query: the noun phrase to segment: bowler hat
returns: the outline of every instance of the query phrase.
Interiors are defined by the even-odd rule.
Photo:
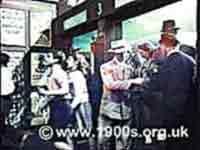
[[[178,27],[176,27],[176,23],[175,20],[165,20],[164,22],[163,20],[163,24],[162,27],[161,32],[164,32],[176,34],[177,32],[177,30],[181,29]]]

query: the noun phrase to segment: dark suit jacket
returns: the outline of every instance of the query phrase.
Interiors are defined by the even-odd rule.
[[[157,81],[155,79],[155,84],[160,91],[162,95],[163,115],[163,123],[167,126],[172,126],[177,125],[183,121],[183,118],[187,112],[190,108],[192,99],[189,99],[192,97],[194,89],[193,83],[194,65],[192,61],[180,53],[176,52],[166,58],[163,63],[160,69],[160,73],[158,74]]]
[[[142,128],[155,127],[161,127],[161,128],[165,127],[168,129],[180,127],[182,124],[187,128],[189,123],[193,122],[192,121],[194,106],[194,99],[192,99],[195,90],[193,82],[194,64],[192,61],[182,54],[178,52],[174,52],[163,60],[159,68],[158,73],[152,76],[150,81],[147,86],[143,94],[143,102],[142,100],[143,105]],[[177,144],[177,141],[173,142],[167,142],[167,149],[174,150],[180,150],[177,146],[184,145],[182,144]]]

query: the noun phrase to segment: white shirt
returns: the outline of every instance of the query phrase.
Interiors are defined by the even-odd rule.
[[[89,101],[88,91],[87,87],[87,83],[85,78],[82,72],[78,70],[74,71],[73,71],[69,73],[69,77],[70,81],[73,85],[74,89],[74,98],[71,105],[73,109],[74,108],[77,107],[79,104],[84,103]]]
[[[59,88],[64,88],[68,91],[65,92],[68,92],[69,90],[68,83],[69,85],[68,80],[67,73],[62,69],[60,65],[55,64],[54,66],[53,64],[53,69],[52,67],[53,71],[52,74],[49,79],[49,86],[48,84],[49,89],[54,90],[61,89]]]
[[[12,79],[12,73],[7,67],[1,66],[1,86],[0,90],[1,88],[1,93],[0,93],[3,97],[4,96],[8,95],[14,92],[15,88],[14,81]]]

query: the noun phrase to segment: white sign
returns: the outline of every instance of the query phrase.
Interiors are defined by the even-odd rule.
[[[87,11],[84,11],[70,18],[65,20],[64,23],[64,30],[67,30],[74,27],[87,21]]]
[[[121,7],[122,6],[131,2],[135,1],[137,0],[115,0],[115,8]]]
[[[59,2],[59,0],[48,0],[46,1],[55,2]]]
[[[67,6],[68,5],[72,7],[74,7],[84,2],[86,0],[68,0],[67,2]]]
[[[25,12],[21,10],[12,9],[8,8],[0,8],[0,20],[1,39],[0,43],[8,45],[12,45],[25,46]]]

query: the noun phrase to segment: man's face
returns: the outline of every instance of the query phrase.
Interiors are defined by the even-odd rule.
[[[129,51],[125,51],[127,52],[124,52],[123,57],[124,61],[128,60],[130,58],[131,54]]]
[[[75,61],[73,57],[74,56],[69,56],[67,60],[68,67],[71,68],[75,66],[76,64],[75,65]]]
[[[75,53],[76,56],[80,55],[80,53],[81,52],[77,51]]]
[[[148,58],[149,58],[149,52],[139,49],[137,51],[143,56],[141,57]]]
[[[116,53],[115,56],[118,61],[121,62],[124,60],[123,53]]]
[[[168,53],[172,48],[172,47],[166,45],[166,44],[162,44],[160,45],[161,51]]]
[[[167,48],[165,44],[160,44],[160,49],[162,50],[166,50],[166,48]]]

